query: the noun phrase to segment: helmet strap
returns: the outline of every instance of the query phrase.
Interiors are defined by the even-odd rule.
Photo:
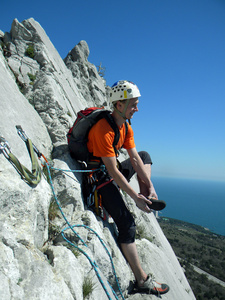
[[[129,99],[127,99],[124,107],[123,112],[120,112],[115,105],[114,108],[121,117],[125,120],[127,120],[126,115],[126,111],[129,104]],[[128,120],[129,122],[130,125],[130,120]]]

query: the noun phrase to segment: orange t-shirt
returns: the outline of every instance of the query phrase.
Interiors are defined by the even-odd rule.
[[[114,138],[115,134],[114,131],[109,124],[105,118],[103,118],[95,124],[91,129],[88,136],[88,140],[87,145],[89,152],[93,153],[94,156],[99,157],[113,157],[115,156],[115,152],[113,146]],[[124,124],[119,128],[120,134],[120,138],[117,145],[116,146],[117,150],[118,150],[122,147],[126,149],[130,149],[135,148],[134,138],[133,135],[133,131],[130,125],[128,123],[128,130],[126,135],[126,131],[125,124]]]

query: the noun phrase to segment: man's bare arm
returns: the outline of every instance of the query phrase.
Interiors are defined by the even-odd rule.
[[[134,169],[138,176],[145,184],[147,188],[150,188],[151,184],[150,178],[150,174],[147,173],[146,170],[145,166],[136,149],[137,148],[133,148],[128,150],[127,150],[130,157],[131,163]]]
[[[144,164],[137,151],[136,148],[132,148],[132,149],[127,150],[131,160],[132,165],[137,174],[140,188],[140,193],[144,195],[144,196],[148,198],[152,197],[158,199],[158,197],[156,193],[152,182],[151,181],[151,166],[150,164],[146,165]]]
[[[126,179],[120,171],[118,170],[117,165],[116,157],[102,157],[102,160],[105,165],[107,170],[108,170],[109,174],[114,180],[120,188],[126,192],[135,202],[138,207],[142,210],[146,212],[150,212],[150,210],[147,204],[151,205],[151,201],[150,201],[142,195],[136,193],[132,187],[131,187]]]

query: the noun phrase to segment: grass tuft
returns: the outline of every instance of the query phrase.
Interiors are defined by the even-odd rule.
[[[86,277],[84,280],[83,285],[83,299],[87,299],[92,293],[95,288],[95,285],[90,277]]]

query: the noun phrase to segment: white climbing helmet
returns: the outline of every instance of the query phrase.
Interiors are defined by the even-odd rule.
[[[113,103],[119,100],[124,100],[129,99],[136,98],[141,96],[140,92],[138,88],[133,82],[124,80],[120,80],[115,83],[114,84],[111,88],[110,97],[110,102]]]

